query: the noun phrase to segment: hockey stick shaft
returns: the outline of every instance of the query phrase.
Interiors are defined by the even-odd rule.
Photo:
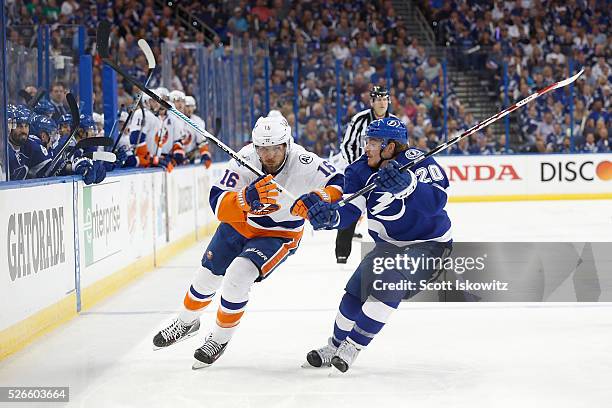
[[[138,44],[147,59],[149,71],[145,82],[145,86],[148,86],[155,72],[156,64],[155,58],[153,53],[150,47],[146,41],[142,39],[138,40]],[[142,99],[143,92],[139,92],[139,93],[133,104],[130,107],[128,111],[128,116],[119,133],[112,149],[112,152],[115,152],[118,144],[127,126],[131,120],[134,113],[138,107]],[[116,124],[119,120],[116,120],[113,126],[113,131]],[[111,130],[111,136],[113,134]]]
[[[79,111],[78,106],[76,100],[72,94],[68,93],[66,97],[71,113],[72,119],[71,127],[72,126],[71,132],[69,138],[65,141],[63,145],[47,169],[44,176],[48,177],[59,161],[63,159],[63,155],[68,146],[69,146],[70,142],[75,140],[75,135],[79,127],[80,123]]]
[[[191,127],[197,132],[205,137],[239,163],[247,168],[258,176],[264,176],[265,174],[250,163],[242,158],[232,149],[226,145],[210,133],[202,129],[186,116],[141,83],[132,77],[108,58],[102,58],[104,62],[117,72],[133,85],[137,87],[161,105],[168,111],[172,113]],[[298,198],[275,180],[274,181],[278,191],[287,194],[291,199],[295,200]]]
[[[468,137],[495,122],[521,107],[531,102],[537,98],[553,90],[564,87],[572,83],[582,75],[584,68],[575,75],[562,81],[550,85],[540,90],[518,102],[488,118],[448,141],[439,145],[427,153],[400,167],[400,171],[411,168],[426,159],[448,148],[462,139]],[[338,202],[337,205],[341,207],[360,196],[374,190],[376,186],[375,182],[367,185],[352,195]]]
[[[128,108],[128,116],[126,120],[120,129],[112,149],[111,151],[115,152],[119,142],[126,128],[130,122],[132,118],[142,99],[143,92],[139,92],[139,93],[133,104]],[[153,76],[154,72],[153,69],[151,72],[150,70],[146,79],[145,86],[147,86]],[[113,126],[113,131],[115,126],[118,121],[118,118]]]

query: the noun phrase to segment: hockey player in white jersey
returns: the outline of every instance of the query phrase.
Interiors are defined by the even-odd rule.
[[[122,140],[119,145],[126,143],[131,147],[132,154],[128,156],[125,162],[125,167],[148,167],[156,165],[155,151],[157,150],[157,136],[161,129],[161,122],[154,112],[150,109],[150,105],[158,104],[147,95],[144,94],[141,101],[141,106],[135,110],[127,127],[127,136],[122,136]]]
[[[293,143],[290,128],[285,117],[260,117],[252,132],[253,143],[242,148],[238,154],[266,175],[259,177],[233,159],[219,180],[215,182],[210,191],[210,205],[221,223],[204,253],[201,263],[183,299],[183,309],[174,321],[155,336],[153,342],[155,347],[166,347],[195,334],[200,326],[199,315],[211,302],[216,292],[221,288],[221,297],[214,327],[206,337],[203,345],[195,351],[196,361],[193,368],[200,368],[211,364],[221,356],[240,322],[249,298],[249,291],[253,284],[266,278],[289,256],[296,251],[303,233],[304,213],[317,201],[335,202],[342,196],[343,176],[324,160]],[[286,194],[278,192],[274,179],[294,194],[310,194],[295,202]]]
[[[204,164],[208,169],[212,163],[212,158],[210,154],[207,139],[202,135],[189,126],[185,126],[184,130],[184,134],[182,142],[187,157],[191,163]],[[205,123],[203,119],[194,113],[196,109],[196,101],[194,97],[189,95],[185,97],[185,108],[184,114],[203,130],[205,129]]]

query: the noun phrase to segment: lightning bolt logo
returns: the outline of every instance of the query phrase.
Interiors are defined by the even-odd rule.
[[[385,193],[378,193],[382,195],[376,200],[378,204],[375,205],[372,209],[371,213],[372,215],[376,215],[388,208],[393,201],[394,201],[394,198],[392,194],[388,192],[383,192]]]
[[[392,221],[397,220],[402,217],[405,211],[405,207],[403,204],[399,213],[392,215],[388,215],[384,216],[379,214],[383,211],[387,209],[396,199],[391,193],[387,192],[382,193],[377,191],[377,193],[382,195],[376,200],[378,204],[377,204],[371,209],[370,213],[377,218],[384,221]]]

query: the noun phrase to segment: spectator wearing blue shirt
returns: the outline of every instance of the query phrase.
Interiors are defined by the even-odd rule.
[[[585,139],[585,143],[581,150],[582,153],[594,153],[598,152],[598,147],[595,142],[595,138],[594,133],[591,132],[587,133]]]
[[[599,133],[600,139],[597,143],[597,149],[598,153],[608,153],[612,151],[612,146],[610,143],[608,136],[608,129],[604,127],[600,129],[598,133]]]

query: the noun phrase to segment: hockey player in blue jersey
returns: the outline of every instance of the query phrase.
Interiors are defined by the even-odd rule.
[[[45,148],[49,149],[58,139],[58,130],[57,125],[54,120],[47,117],[43,115],[38,114],[33,116],[30,121],[30,134],[38,138],[40,142]]]
[[[315,229],[333,229],[344,228],[357,220],[363,211],[367,212],[369,233],[376,243],[374,249],[366,255],[347,283],[334,324],[333,334],[328,341],[328,345],[307,354],[307,362],[313,367],[328,367],[332,365],[344,373],[352,365],[360,350],[364,349],[382,328],[402,299],[409,299],[419,292],[419,284],[410,289],[405,282],[432,281],[439,275],[441,262],[404,270],[394,262],[387,268],[381,268],[380,260],[396,259],[398,255],[405,259],[428,258],[443,261],[451,252],[451,222],[444,208],[447,201],[448,180],[442,168],[431,157],[424,160],[410,170],[400,172],[399,167],[424,154],[421,150],[407,147],[408,134],[403,122],[393,118],[384,118],[373,122],[367,127],[365,154],[345,170],[344,196],[351,195],[372,182],[376,183],[376,188],[368,194],[361,196],[342,207],[319,200],[311,193],[300,197],[308,208],[308,218]]]
[[[34,108],[34,112],[39,115],[42,115],[50,119],[51,119],[55,111],[55,108],[53,104],[49,101],[45,99],[41,99],[36,105]]]
[[[7,109],[9,113],[9,126],[10,130],[8,151],[9,155],[9,180],[23,180],[27,178],[43,178],[52,162],[53,156],[37,135],[30,135],[30,121],[34,122],[33,129],[44,137],[48,134],[52,135],[54,131],[53,122],[45,117],[33,117],[30,110],[25,107],[21,107]],[[71,161],[70,171],[65,171],[60,174],[82,174],[85,184],[98,183],[104,179],[105,175],[102,161],[98,164],[85,157],[76,157]]]
[[[45,170],[51,161],[51,156],[46,148],[38,137],[30,134],[31,130],[30,122],[34,116],[30,110],[24,106],[19,106],[9,110],[11,118],[9,126],[10,130],[8,147],[9,177],[10,180],[23,180],[27,178],[33,178],[42,177]]]
[[[28,142],[30,112],[28,110],[12,106],[7,107],[9,128],[8,149],[8,180],[23,180],[27,177],[29,169],[28,164],[28,158],[21,148]]]
[[[61,115],[57,122],[59,128],[58,130],[60,137],[67,137],[70,135],[71,131],[72,115],[68,113],[66,114]]]

